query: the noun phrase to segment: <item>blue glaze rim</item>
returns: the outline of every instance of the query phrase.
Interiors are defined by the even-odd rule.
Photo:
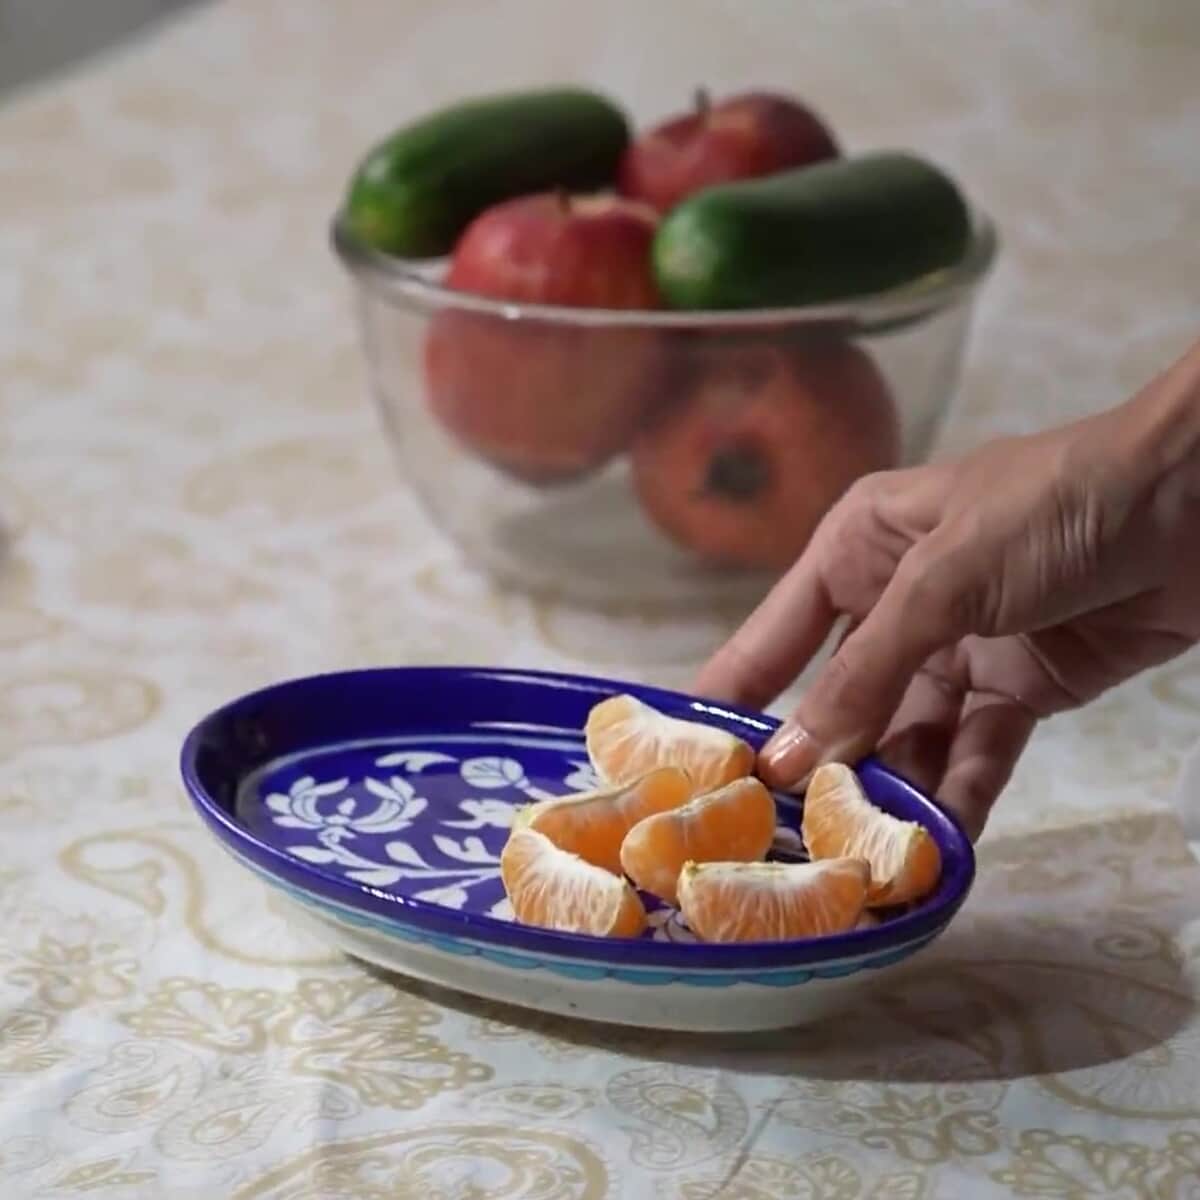
[[[533,956],[461,938],[450,938],[372,916],[368,913],[292,888],[241,859],[246,867],[297,904],[314,913],[316,919],[330,919],[459,957],[477,957],[506,969],[543,970],[560,977],[584,982],[605,979],[641,986],[683,985],[712,988],[742,985],[782,988],[800,986],[814,980],[835,980],[861,971],[881,969],[899,962],[935,938],[941,929],[898,947],[869,957],[857,957],[822,966],[817,964],[807,968],[782,968],[752,972],[709,971],[646,967],[624,967],[608,963]]]
[[[855,766],[872,801],[903,819],[920,821],[937,841],[943,857],[943,876],[934,894],[917,907],[874,928],[796,941],[711,945],[600,938],[529,927],[395,895],[304,862],[257,838],[235,815],[239,782],[260,766],[297,751],[361,739],[473,729],[493,737],[498,730],[543,733],[582,740],[582,725],[591,706],[606,696],[627,691],[664,712],[728,728],[758,748],[779,725],[768,715],[671,690],[608,678],[546,671],[464,666],[374,668],[295,677],[247,694],[204,716],[187,735],[180,756],[181,776],[195,809],[208,828],[236,858],[290,891],[366,915],[385,932],[404,936],[409,926],[434,946],[447,939],[529,956],[553,970],[551,959],[603,964],[616,971],[641,966],[682,976],[718,972],[758,975],[773,968],[812,969],[824,963],[905,955],[940,933],[964,901],[976,874],[973,847],[955,819],[928,796],[872,757]],[[868,963],[846,963],[846,973]]]

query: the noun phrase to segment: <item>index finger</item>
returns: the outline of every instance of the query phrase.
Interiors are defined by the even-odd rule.
[[[764,707],[784,691],[823,645],[839,615],[830,598],[823,575],[821,553],[815,539],[735,633],[706,663],[696,680],[695,689],[708,697],[758,708]]]
[[[911,541],[935,524],[948,477],[942,468],[926,467],[889,471],[859,478],[826,515],[798,559],[744,623],[702,669],[696,681],[697,690],[716,699],[763,708],[790,685],[822,647],[840,616],[863,619],[885,587],[893,569]]]

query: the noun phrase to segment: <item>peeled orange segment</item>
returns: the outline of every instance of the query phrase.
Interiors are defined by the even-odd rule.
[[[805,844],[812,859],[851,857],[864,859],[869,865],[872,880],[868,895],[869,906],[897,905],[927,895],[936,885],[941,873],[941,857],[937,844],[925,828],[914,822],[903,821],[877,808],[866,796],[853,770],[842,763],[822,764],[813,774],[805,795],[801,828]]]
[[[689,928],[705,942],[773,941],[827,935],[854,929],[863,911],[870,877],[866,862],[857,859],[843,858],[804,863],[733,863],[685,864],[679,882],[679,905]]]
[[[625,872],[638,887],[676,905],[679,874],[686,862],[737,861],[750,862],[762,859],[773,842],[776,823],[775,804],[770,792],[756,778],[743,778],[699,796],[680,807],[646,818],[632,828],[621,847],[620,861]]]
[[[650,772],[632,783],[602,790],[542,801],[532,806],[519,819],[520,823],[545,835],[557,846],[615,874],[621,874],[620,850],[625,837],[631,828],[646,817],[673,809],[687,802],[694,792],[691,780],[685,772],[673,767],[665,767]]]
[[[616,695],[599,703],[590,710],[585,730],[587,749],[592,765],[604,780],[612,784],[630,782],[658,766],[673,766],[687,771],[697,792],[717,788],[753,772],[756,752],[745,742],[727,731],[707,725],[668,716],[630,695]]]
[[[518,828],[511,834],[500,856],[501,879],[518,922],[566,932],[618,937],[637,937],[646,927],[646,916],[642,902],[628,881],[555,846],[545,835],[529,828]]]

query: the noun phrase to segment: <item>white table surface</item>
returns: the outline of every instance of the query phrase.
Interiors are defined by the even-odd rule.
[[[280,676],[355,664],[465,660],[560,667],[682,684],[727,627],[728,615],[684,621],[587,615],[499,590],[464,566],[404,492],[365,396],[346,291],[323,234],[347,170],[367,141],[408,115],[460,93],[554,78],[594,80],[650,118],[678,105],[696,82],[789,86],[818,100],[853,145],[916,144],[969,180],[1001,224],[1004,259],[986,295],[947,449],[1117,402],[1197,333],[1200,8],[1170,3],[728,5],[379,4],[249,0],[215,5],[110,59],[0,109],[0,664],[0,1174],[3,1196],[570,1198],[1184,1197],[1200,1194],[1200,1031],[1194,1007],[1200,874],[1169,803],[1200,715],[1200,659],[1185,658],[1041,730],[984,841],[978,891],[953,931],[903,979],[831,1029],[739,1043],[608,1032],[506,1012],[376,979],[296,932],[197,828],[175,778],[178,739],[197,715],[234,694]]]

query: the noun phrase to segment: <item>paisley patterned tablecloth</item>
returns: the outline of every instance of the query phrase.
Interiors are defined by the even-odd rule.
[[[197,827],[175,777],[180,735],[210,705],[276,677],[353,664],[463,660],[557,666],[682,684],[733,618],[726,612],[672,623],[636,613],[589,615],[501,591],[465,568],[404,492],[365,396],[345,286],[324,245],[324,223],[360,147],[403,115],[463,92],[553,78],[594,79],[652,116],[677,105],[699,76],[717,90],[749,82],[792,86],[819,100],[854,145],[915,143],[960,171],[1000,221],[1004,262],[986,296],[949,448],[1115,402],[1183,347],[1197,330],[1200,10],[1184,1],[936,4],[323,4],[316,0],[219,3],[83,72],[18,98],[0,110],[0,1052],[0,1194],[7,1197],[304,1197],[565,1200],[667,1196],[685,1200],[1200,1197],[1200,874],[1168,799],[1200,716],[1200,659],[1188,657],[1042,729],[984,842],[977,894],[940,944],[832,1027],[760,1038],[672,1038],[540,1019],[382,979],[308,941]]]

